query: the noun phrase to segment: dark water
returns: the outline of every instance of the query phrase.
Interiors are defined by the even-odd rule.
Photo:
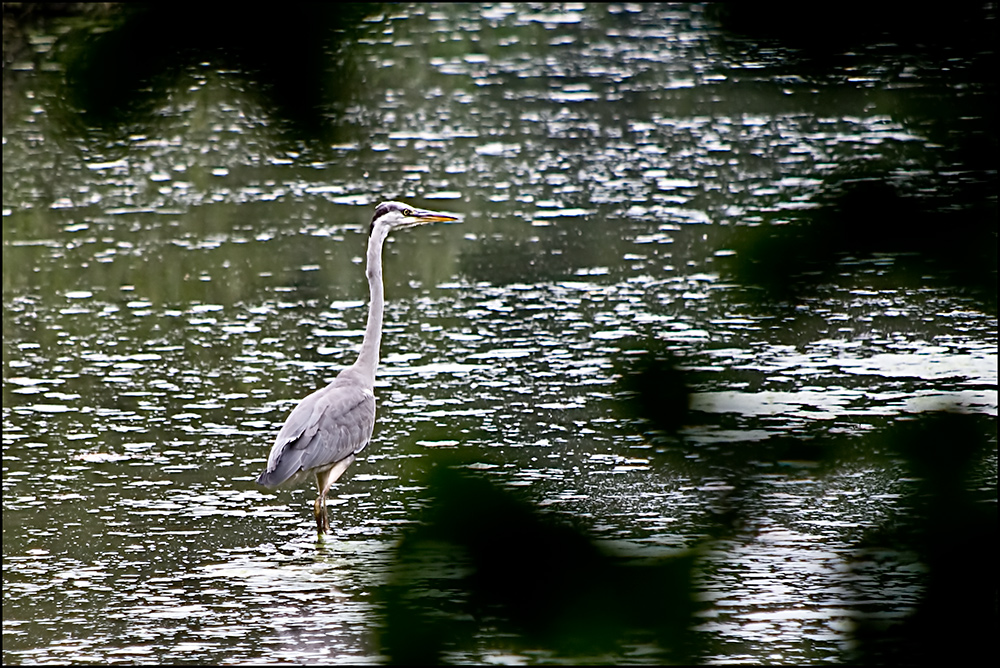
[[[903,455],[870,439],[936,409],[956,412],[992,433],[991,446],[975,457],[964,488],[980,506],[996,508],[997,339],[996,307],[947,260],[913,261],[970,233],[947,225],[911,227],[904,247],[843,251],[794,298],[770,301],[732,270],[760,230],[788,230],[853,182],[886,184],[922,208],[965,212],[995,237],[995,162],[982,167],[963,148],[992,141],[995,90],[966,51],[925,53],[884,39],[866,47],[839,45],[829,60],[779,40],[744,40],[699,7],[574,5],[392,6],[365,13],[328,48],[327,74],[338,93],[324,100],[320,139],[304,140],[279,117],[262,85],[213,57],[183,65],[125,122],[99,128],[74,110],[66,83],[77,45],[102,34],[102,20],[62,19],[25,31],[25,43],[4,71],[3,220],[3,444],[4,662],[380,663],[381,592],[394,571],[396,544],[427,503],[429,471],[451,461],[579,529],[613,552],[655,558],[698,547],[699,659],[708,662],[830,662],[851,658],[860,614],[903,620],[921,601],[927,566],[901,552],[864,553],[865,538],[910,516],[916,475]],[[354,360],[366,318],[365,233],[374,203],[396,198],[463,214],[464,223],[397,233],[385,247],[387,308],[375,439],[330,496],[335,540],[317,546],[309,513],[312,488],[272,494],[254,485],[277,429],[295,402]],[[628,377],[646,351],[669,352],[691,390],[691,411],[677,435],[654,429],[657,417],[630,409]],[[472,643],[447,648],[446,661],[501,663],[556,662],[562,654],[516,641],[486,623]],[[646,641],[627,642],[591,660],[657,664],[663,656]],[[853,454],[833,456],[808,444],[830,441]],[[941,443],[942,459],[958,458],[959,446]],[[740,522],[719,524],[735,506]]]

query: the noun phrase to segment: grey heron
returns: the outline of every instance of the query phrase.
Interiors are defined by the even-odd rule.
[[[256,481],[267,488],[298,484],[314,476],[320,493],[313,505],[318,534],[328,533],[330,528],[326,505],[326,496],[331,486],[347,469],[369,442],[373,432],[376,413],[374,383],[379,357],[384,307],[384,291],[382,275],[382,247],[389,233],[395,230],[435,222],[458,221],[458,217],[449,214],[419,209],[400,202],[390,201],[377,204],[369,230],[366,273],[370,292],[369,312],[363,340],[357,360],[326,386],[305,397],[290,413],[272,446],[265,469]]]

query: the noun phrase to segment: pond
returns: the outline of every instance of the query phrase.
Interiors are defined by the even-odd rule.
[[[738,17],[699,6],[423,4],[292,10],[282,17],[180,16],[154,9],[130,23],[113,13],[26,22],[4,69],[3,220],[3,526],[5,663],[175,663],[592,662],[819,663],[899,656],[885,623],[908,632],[943,580],[974,597],[996,578],[964,545],[985,525],[995,538],[997,396],[995,87],[992,70],[996,11],[940,19],[941,48],[904,35],[815,44],[739,29]],[[332,538],[316,541],[311,486],[273,492],[255,485],[278,429],[295,403],[355,360],[368,314],[363,250],[374,205],[389,198],[459,214],[463,222],[396,232],[384,248],[387,305],[374,439],[330,494]],[[565,632],[539,626],[537,609],[562,620],[569,594],[553,585],[579,565],[580,626]],[[928,515],[928,501],[972,523],[944,541],[965,561],[941,563],[926,544],[952,515]],[[970,649],[996,628],[994,605],[970,608]],[[670,578],[689,617],[661,619],[659,578]],[[983,26],[959,41],[948,30],[973,20]],[[614,611],[633,596],[645,620]],[[606,600],[595,578],[621,587]]]

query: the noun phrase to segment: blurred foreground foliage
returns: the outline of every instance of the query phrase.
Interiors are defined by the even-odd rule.
[[[759,298],[763,302],[799,301],[819,285],[852,271],[858,260],[877,259],[890,266],[881,273],[906,286],[922,287],[930,276],[940,277],[989,311],[996,313],[997,293],[997,212],[996,191],[989,192],[990,183],[983,181],[967,191],[939,195],[934,197],[907,195],[878,176],[856,177],[849,175],[831,183],[809,211],[793,223],[742,229],[732,236],[737,253],[724,269],[740,283],[760,289]]]
[[[698,455],[706,467],[729,469],[733,486],[729,512],[715,516],[716,532],[690,551],[643,558],[611,552],[561,516],[546,513],[486,480],[459,460],[439,460],[425,487],[430,505],[397,547],[391,579],[381,596],[381,651],[392,664],[439,665],[477,649],[591,663],[611,663],[636,659],[686,664],[706,659],[708,639],[696,628],[707,606],[699,601],[698,576],[702,549],[739,531],[750,511],[741,505],[752,483],[740,473],[752,467],[733,453],[758,460],[768,450],[777,458],[810,458],[817,466],[804,475],[819,475],[859,461],[902,463],[909,476],[909,492],[897,502],[897,511],[859,541],[844,576],[845,603],[854,622],[853,643],[844,660],[866,664],[900,663],[929,664],[957,658],[972,660],[989,653],[998,618],[995,558],[998,519],[995,499],[984,498],[981,482],[973,479],[996,444],[996,425],[993,417],[941,411],[903,418],[864,437],[819,442],[783,438],[750,451],[740,446]],[[857,588],[854,569],[887,555],[908,572],[923,572],[921,591],[913,608],[887,616],[868,607],[866,591]],[[639,401],[646,411],[657,401],[656,393]],[[484,638],[505,639],[504,646],[483,646]],[[676,434],[681,451],[693,450]]]
[[[300,141],[330,140],[336,129],[329,116],[331,106],[351,96],[349,67],[342,50],[351,44],[356,27],[368,16],[379,11],[379,3],[318,3],[296,2],[250,10],[221,3],[200,4],[138,2],[134,3],[4,3],[5,64],[16,56],[8,50],[30,57],[30,49],[16,47],[28,40],[20,36],[22,24],[43,22],[55,16],[85,14],[103,23],[100,29],[89,31],[85,38],[60,42],[60,58],[65,68],[65,84],[62,92],[67,124],[111,133],[143,131],[164,101],[173,82],[193,68],[221,69],[241,78],[268,112],[276,135]]]
[[[549,652],[601,661],[628,654],[629,645],[656,645],[665,660],[688,664],[699,656],[694,625],[694,553],[643,559],[608,553],[582,532],[530,506],[477,475],[440,465],[428,481],[427,493],[433,500],[418,528],[407,533],[398,549],[393,580],[385,590],[383,605],[385,617],[382,650],[393,663],[428,665],[446,662],[448,649],[469,649],[482,627],[493,628],[510,641],[509,650]]]
[[[984,499],[971,492],[973,471],[996,445],[996,423],[993,417],[935,411],[869,436],[867,445],[907,463],[912,478],[910,495],[900,503],[911,510],[900,523],[889,523],[868,535],[858,547],[856,558],[861,562],[874,552],[894,551],[910,557],[911,563],[926,570],[923,594],[910,614],[890,621],[861,609],[857,617],[855,661],[868,664],[939,664],[943,662],[980,662],[994,651],[993,637],[999,620],[996,557],[998,520],[996,498]]]

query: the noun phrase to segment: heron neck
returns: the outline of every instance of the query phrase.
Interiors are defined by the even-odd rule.
[[[384,295],[382,271],[382,249],[389,229],[380,225],[372,230],[368,240],[366,273],[369,284],[370,296],[369,312],[364,337],[357,361],[355,365],[373,385],[380,354],[380,344],[384,311]]]

